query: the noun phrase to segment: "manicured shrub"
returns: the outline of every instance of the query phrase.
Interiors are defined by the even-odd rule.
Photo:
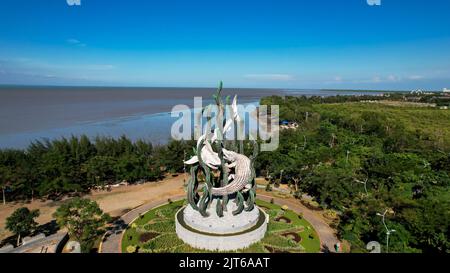
[[[159,221],[150,223],[145,225],[144,228],[149,231],[162,232],[170,232],[175,231],[175,225],[174,220],[168,220],[166,221]]]
[[[178,236],[174,233],[167,233],[169,234],[164,234],[159,236],[145,244],[145,248],[151,250],[155,250],[164,251],[164,249],[184,244],[182,240],[178,238]]]
[[[262,241],[265,245],[266,244],[277,247],[296,247],[297,245],[295,242],[283,236],[276,234],[269,234],[269,235],[265,237]]]
[[[134,253],[193,253],[218,252],[196,249],[191,247],[178,238],[175,231],[174,214],[180,207],[184,201],[174,201],[173,204],[168,204],[154,209],[146,213],[142,221],[138,220],[142,229],[127,229],[122,244],[122,252],[127,253],[134,250],[127,247],[131,245],[135,247]],[[308,241],[307,249],[284,234],[292,232],[302,233],[306,228],[300,225],[295,213],[291,211],[284,212],[279,205],[270,205],[266,202],[257,199],[257,203],[260,207],[267,208],[266,212],[269,216],[270,220],[266,236],[267,240],[258,242],[246,249],[238,250],[237,252],[265,253],[272,252],[269,248],[276,250],[273,252],[318,252],[321,244],[317,241]],[[287,217],[293,221],[291,223],[279,222],[273,220],[278,217]]]
[[[135,253],[136,251],[136,246],[132,245],[128,246],[126,249],[127,253]]]

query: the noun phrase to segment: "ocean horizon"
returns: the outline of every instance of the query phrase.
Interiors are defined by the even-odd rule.
[[[154,144],[165,144],[170,138],[170,130],[173,123],[178,117],[171,117],[171,110],[175,105],[182,104],[193,107],[194,97],[202,97],[204,105],[212,103],[212,96],[216,89],[212,88],[176,87],[97,87],[63,86],[0,86],[0,148],[25,148],[33,141],[83,135],[93,138],[97,136],[117,137],[124,135],[133,140],[142,139],[150,141]],[[274,95],[311,96],[321,96],[379,94],[383,91],[351,90],[293,89],[255,88],[224,88],[223,94],[233,96],[237,93],[239,104],[258,104],[262,97]]]

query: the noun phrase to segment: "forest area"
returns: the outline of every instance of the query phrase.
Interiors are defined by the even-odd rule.
[[[68,194],[79,194],[86,193],[97,187],[102,187],[118,182],[125,181],[129,183],[157,181],[163,178],[165,173],[178,173],[183,171],[185,152],[192,149],[194,142],[172,141],[165,145],[153,146],[152,143],[141,140],[133,142],[125,136],[116,139],[107,137],[98,137],[92,140],[84,136],[49,140],[37,140],[29,145],[26,149],[8,149],[0,150],[0,185],[2,189],[3,201],[24,200],[31,200],[35,198],[56,199]]]
[[[432,107],[400,106],[391,106],[372,102],[384,97],[352,97],[338,96],[329,98],[313,97],[269,97],[262,99],[261,104],[272,105],[280,105],[280,119],[296,122],[301,126],[296,130],[282,130],[280,138],[280,147],[276,151],[259,154],[257,167],[260,175],[269,176],[275,185],[279,183],[289,183],[299,198],[304,192],[313,197],[322,208],[331,209],[337,212],[339,220],[335,224],[340,238],[350,242],[352,252],[367,252],[366,244],[371,241],[377,241],[384,245],[386,238],[386,229],[379,214],[385,214],[387,227],[395,232],[390,233],[389,252],[449,252],[450,202],[450,111]],[[396,95],[399,101],[403,100],[400,95]]]

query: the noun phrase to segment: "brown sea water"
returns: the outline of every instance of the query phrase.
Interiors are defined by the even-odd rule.
[[[39,139],[50,139],[85,134],[91,137],[99,135],[117,137],[124,134],[134,140],[141,138],[157,143],[166,143],[170,136],[170,127],[176,119],[170,116],[171,108],[178,104],[183,104],[193,107],[193,97],[199,96],[203,98],[203,105],[209,104],[215,89],[211,88],[155,88],[107,87],[45,87],[1,86],[0,91],[0,148],[22,148],[27,146],[31,141]],[[316,95],[327,96],[345,93],[333,91],[306,90],[260,89],[234,88],[236,89],[224,89],[223,94],[232,96],[237,93],[239,103],[257,103],[261,97],[273,95],[304,95],[309,96]],[[364,92],[348,92],[344,94],[360,94]]]

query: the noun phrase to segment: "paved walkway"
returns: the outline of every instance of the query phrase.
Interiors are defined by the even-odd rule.
[[[293,199],[284,199],[258,193],[257,198],[268,202],[273,198],[275,203],[279,205],[287,205],[289,208],[297,213],[302,213],[304,218],[312,225],[317,232],[321,243],[321,252],[334,252],[334,245],[339,242],[333,230],[318,213],[307,208],[297,200]],[[167,198],[163,199],[157,200],[140,206],[121,216],[114,224],[113,228],[105,234],[105,237],[101,246],[100,247],[99,252],[104,253],[121,253],[121,243],[123,232],[130,223],[139,216],[139,214],[144,213],[157,206],[167,203]],[[173,201],[185,198],[185,194],[177,195],[170,197]]]
[[[273,198],[275,203],[279,205],[286,205],[292,210],[303,215],[304,219],[308,221],[314,228],[318,234],[321,244],[321,252],[335,252],[334,245],[339,242],[334,231],[317,212],[307,208],[297,200],[292,198],[284,199],[258,193],[256,198],[269,202]]]
[[[99,252],[104,253],[121,253],[121,244],[123,232],[130,223],[140,215],[148,211],[153,208],[167,203],[168,198],[163,198],[147,203],[140,206],[134,209],[123,215],[117,220],[114,223],[112,228],[106,232],[102,243],[100,247]],[[185,198],[185,194],[173,195],[175,196],[170,197],[171,200],[176,201]]]
[[[60,231],[56,233],[49,236],[38,239],[24,244],[16,248],[9,249],[5,251],[0,250],[0,253],[55,253],[60,243],[61,244],[63,239],[67,236],[67,232],[63,231]]]

